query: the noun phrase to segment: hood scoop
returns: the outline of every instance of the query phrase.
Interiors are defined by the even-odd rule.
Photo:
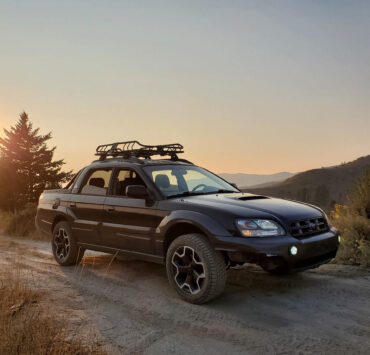
[[[266,199],[270,198],[265,196],[259,195],[252,195],[248,196],[243,196],[238,198],[238,200],[246,201],[253,200]]]

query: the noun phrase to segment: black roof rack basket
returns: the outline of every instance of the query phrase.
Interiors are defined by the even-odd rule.
[[[157,155],[162,156],[170,156],[171,160],[178,160],[177,154],[184,153],[183,146],[179,143],[160,145],[144,145],[136,141],[128,141],[124,142],[118,142],[109,144],[101,145],[97,147],[95,155],[100,156],[100,160],[104,160],[108,157],[121,157],[125,159],[133,158],[140,158],[151,159],[151,156]]]

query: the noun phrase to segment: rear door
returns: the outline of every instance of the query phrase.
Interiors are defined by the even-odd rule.
[[[162,219],[158,215],[156,208],[157,202],[149,201],[146,199],[131,198],[126,196],[126,188],[130,185],[145,185],[144,181],[135,170],[128,168],[122,168],[116,170],[112,179],[112,183],[111,194],[106,198],[104,207],[102,231],[102,242],[105,246],[141,254],[155,254],[155,249],[153,236],[156,228]]]
[[[112,168],[93,168],[86,173],[81,185],[76,193],[73,193],[69,203],[69,207],[74,219],[71,226],[73,232],[80,243],[95,245],[101,244],[100,231],[103,215],[104,204],[107,194],[110,181],[112,174]]]

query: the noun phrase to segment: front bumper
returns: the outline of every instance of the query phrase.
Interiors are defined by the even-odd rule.
[[[301,270],[315,267],[328,262],[335,257],[337,250],[339,246],[338,233],[336,229],[332,228],[328,231],[320,234],[307,237],[303,239],[298,239],[288,234],[280,237],[228,237],[216,236],[216,250],[221,250],[226,252],[232,262],[241,263],[248,262],[260,264],[267,269],[273,269],[280,266],[284,266],[291,270]],[[295,245],[298,251],[296,255],[291,255],[290,248]]]

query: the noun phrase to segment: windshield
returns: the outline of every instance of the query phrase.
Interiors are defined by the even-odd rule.
[[[180,165],[163,165],[159,166],[149,166],[142,168],[149,176],[162,193],[167,197],[184,196],[218,193],[239,192],[239,190],[217,176],[211,173],[206,170],[196,166]]]

